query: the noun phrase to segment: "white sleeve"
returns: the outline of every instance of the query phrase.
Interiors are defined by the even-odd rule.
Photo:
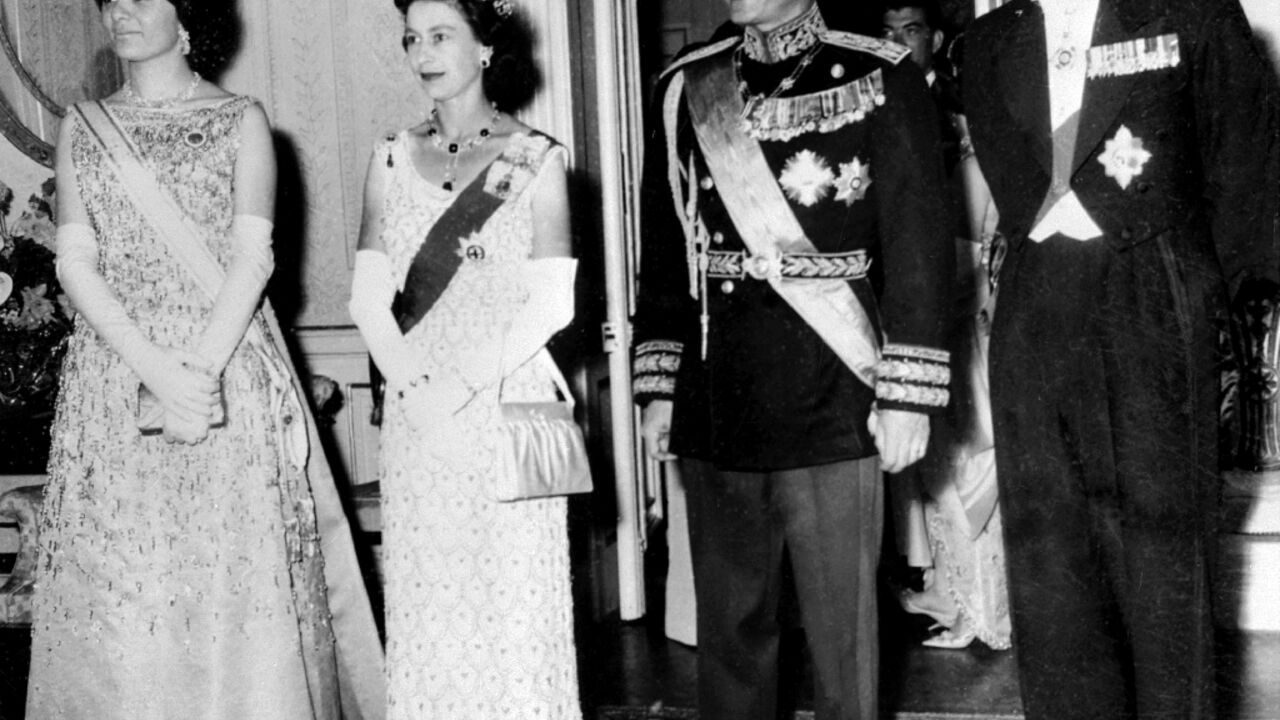
[[[558,332],[572,321],[575,313],[575,298],[574,291],[577,260],[569,257],[548,257],[526,261],[522,268],[525,282],[529,292],[527,301],[517,313],[503,343],[500,356],[502,374],[508,374],[526,362]],[[473,386],[484,385],[486,380],[497,380],[497,372],[491,373],[483,380],[471,377],[470,368],[459,369]]]
[[[217,296],[206,327],[195,350],[202,357],[211,363],[216,372],[221,371],[241,341],[257,307],[274,267],[271,239],[273,224],[270,220],[252,215],[236,214],[233,219],[231,229],[232,259],[223,285]]]
[[[421,375],[422,360],[416,356],[401,332],[391,312],[391,306],[396,290],[396,282],[386,254],[375,250],[359,250],[356,254],[350,302],[348,306],[352,319],[360,331],[377,366],[387,380],[389,388],[402,388]]]
[[[161,350],[147,339],[108,285],[98,269],[98,250],[94,231],[87,225],[79,223],[68,223],[58,227],[56,237],[56,275],[75,309],[104,342],[116,352],[133,371],[141,377],[149,370],[160,366]]]

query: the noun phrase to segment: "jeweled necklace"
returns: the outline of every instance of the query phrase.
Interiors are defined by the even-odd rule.
[[[202,78],[199,73],[193,71],[191,83],[180,93],[173,96],[151,100],[143,97],[138,93],[131,77],[126,83],[124,89],[125,98],[131,105],[153,108],[171,108],[192,99]]]
[[[434,147],[449,152],[449,160],[445,168],[442,186],[445,191],[452,192],[459,162],[461,153],[481,147],[491,136],[493,129],[500,119],[500,112],[497,107],[492,105],[493,112],[490,118],[489,126],[481,128],[476,134],[468,138],[459,138],[453,141],[446,141],[441,130],[437,110],[433,109],[429,119],[429,126],[427,134]]]
[[[738,89],[745,102],[740,118],[745,121],[752,117],[756,107],[767,101],[775,98],[794,87],[798,79],[812,63],[823,44],[816,44],[804,54],[791,73],[785,78],[767,95],[761,93],[751,94],[747,83],[743,77],[741,69],[744,46],[739,45],[733,56],[733,66],[738,85]]]

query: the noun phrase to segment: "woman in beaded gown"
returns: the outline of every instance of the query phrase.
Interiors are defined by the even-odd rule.
[[[551,400],[556,392],[545,341],[572,319],[575,263],[569,255],[564,149],[497,108],[513,109],[529,91],[529,59],[515,52],[518,29],[509,0],[396,0],[405,18],[403,41],[409,63],[434,105],[429,121],[381,140],[374,150],[367,177],[364,218],[349,309],[386,381],[380,452],[387,643],[388,716],[400,720],[430,718],[579,720],[565,498],[498,502],[493,499],[496,452],[493,433],[502,400]]]
[[[195,73],[221,64],[235,5],[211,0],[98,0],[116,53],[127,64],[127,85],[104,101],[73,106],[62,125],[57,149],[58,273],[78,313],[63,370],[41,517],[27,718],[100,720],[329,720],[382,718],[381,650],[345,518],[273,315],[260,297],[272,267],[270,240],[275,171],[269,126],[261,107],[251,98],[230,95]]]

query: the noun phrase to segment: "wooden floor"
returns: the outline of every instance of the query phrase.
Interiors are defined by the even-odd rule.
[[[580,668],[587,720],[695,720],[695,650],[664,638],[656,622],[619,623],[615,620],[579,626]],[[883,678],[885,704],[896,720],[1005,720],[1021,717],[1013,651],[995,652],[977,644],[961,651],[924,648],[909,637],[919,630],[909,623],[886,627]],[[1219,639],[1221,686],[1219,720],[1280,720],[1280,633],[1222,633]],[[0,628],[0,720],[22,720],[30,639],[25,628]],[[811,684],[803,657],[803,635],[795,631],[786,644],[790,705],[796,718],[811,718]]]
[[[995,652],[978,643],[965,650],[943,650],[919,646],[919,629],[909,623],[885,627],[882,672],[883,703],[896,720],[989,720],[1021,718],[1015,651]],[[664,638],[655,623],[643,621],[636,623],[604,623],[580,630],[584,703],[592,720],[694,720],[696,650]],[[1280,633],[1240,633],[1223,631],[1219,636],[1220,695],[1218,720],[1280,720]],[[792,637],[788,668],[792,678],[794,718],[811,718],[811,685],[802,657],[802,638]]]

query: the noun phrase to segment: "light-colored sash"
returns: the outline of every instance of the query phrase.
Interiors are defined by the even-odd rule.
[[[726,53],[685,67],[685,96],[700,147],[718,192],[747,249],[755,256],[772,259],[787,253],[815,253],[819,251],[807,237],[777,182],[758,143],[739,127],[743,103],[732,68],[730,55]],[[880,344],[873,324],[847,281],[770,276],[767,281],[865,385],[874,389]]]
[[[326,592],[336,645],[342,712],[348,720],[379,720],[384,717],[383,653],[354,549],[351,533],[328,463],[321,451],[320,440],[298,376],[288,357],[283,334],[269,303],[265,300],[248,327],[243,341],[263,360],[271,380],[282,470],[303,473],[302,489],[311,491],[323,559],[323,585],[317,588],[294,588],[303,601],[308,591]],[[215,301],[226,274],[202,238],[205,233],[189,218],[140,161],[135,148],[102,102],[80,103],[72,108],[116,169],[122,186],[137,210],[211,301]],[[317,717],[336,717],[336,709],[326,712],[319,700],[326,692],[323,682],[332,682],[323,668],[308,667]]]

